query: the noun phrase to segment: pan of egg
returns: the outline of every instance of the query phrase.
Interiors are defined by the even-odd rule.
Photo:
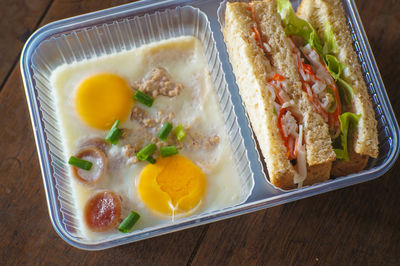
[[[82,233],[89,239],[102,239],[120,233],[117,229],[121,222],[133,212],[140,217],[130,232],[146,228],[170,225],[181,219],[234,206],[245,201],[250,192],[244,188],[239,174],[215,91],[211,82],[201,42],[195,37],[185,36],[148,44],[132,50],[60,66],[50,75],[66,156],[92,163],[89,171],[72,164],[68,171],[72,179],[73,194]],[[140,159],[140,154],[146,146],[154,148],[151,153]],[[117,131],[115,139],[109,139],[113,131]],[[173,151],[169,154],[162,154],[168,149]],[[159,136],[163,130],[166,136]]]

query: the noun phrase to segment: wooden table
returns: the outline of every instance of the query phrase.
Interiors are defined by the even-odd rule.
[[[30,0],[3,0],[0,15],[0,177],[0,264],[129,264],[262,264],[276,265],[285,264],[363,264],[395,265],[400,263],[400,162],[396,163],[388,173],[373,181],[246,215],[103,251],[95,252],[82,251],[68,245],[56,234],[49,219],[40,170],[19,67],[19,56],[24,43],[33,31],[43,25],[52,21],[130,2],[122,0]],[[357,0],[357,5],[396,115],[400,115],[400,1]]]

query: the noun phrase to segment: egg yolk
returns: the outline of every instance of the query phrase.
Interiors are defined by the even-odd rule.
[[[190,211],[200,204],[205,191],[206,181],[205,175],[199,167],[183,156],[179,155],[157,159],[156,164],[148,164],[143,170],[141,174],[138,189],[139,195],[145,204],[152,209],[162,214],[173,215],[185,213]]]
[[[79,116],[89,125],[95,128],[104,130],[111,128],[115,121],[119,119],[121,123],[128,117],[133,103],[133,93],[126,81],[122,78],[116,75],[107,73],[102,73],[89,77],[80,84],[76,92],[75,99],[75,108]]]

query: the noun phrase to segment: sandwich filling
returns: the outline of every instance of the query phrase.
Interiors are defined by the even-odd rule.
[[[335,55],[336,44],[333,32],[327,23],[325,30],[324,44],[323,46],[314,28],[306,21],[301,19],[296,16],[289,0],[278,0],[278,12],[281,16],[283,25],[287,36],[296,42],[291,41],[293,48],[293,53],[298,65],[299,74],[303,84],[303,90],[307,92],[309,98],[317,110],[328,123],[336,157],[338,159],[349,161],[349,140],[348,142],[349,129],[357,127],[360,116],[352,112],[352,104],[354,92],[352,87],[342,78],[343,70],[347,67],[340,62]],[[351,112],[342,112],[347,109]],[[305,63],[304,57],[309,62]]]
[[[303,119],[302,115],[298,110],[293,100],[289,96],[288,91],[288,83],[286,78],[275,70],[273,70],[271,65],[271,69],[266,69],[271,76],[267,81],[266,87],[273,101],[275,114],[277,115],[277,126],[285,147],[288,160],[290,160],[296,172],[294,179],[295,184],[300,184],[306,179],[307,174],[306,150],[303,138]],[[271,48],[266,41],[266,36],[263,36],[259,23],[256,18],[253,6],[253,3],[249,3],[249,9],[252,19],[254,22],[252,26],[252,36],[255,40],[258,46],[262,51],[269,62],[273,62],[271,59]]]
[[[340,122],[339,117],[341,113],[341,103],[338,89],[334,80],[325,65],[321,60],[318,53],[308,44],[304,46],[296,46],[292,38],[288,38],[291,45],[293,55],[295,59],[302,85],[302,89],[307,93],[309,100],[314,106],[317,111],[324,119],[329,126],[330,134],[333,139],[338,137],[340,133]],[[308,63],[304,61],[306,57]]]

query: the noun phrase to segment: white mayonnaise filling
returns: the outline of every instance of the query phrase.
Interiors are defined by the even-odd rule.
[[[298,174],[299,175],[295,175],[294,179],[294,183],[299,185],[300,188],[302,186],[302,182],[306,179],[307,175],[306,151],[305,147],[306,146],[302,144],[303,140],[303,127],[301,124],[299,127],[299,134],[297,146],[298,147],[297,152],[297,165],[296,163],[295,169]]]
[[[298,127],[297,122],[290,111],[287,111],[282,117],[282,126],[285,137],[287,137],[290,135],[297,137],[298,135]]]
[[[280,90],[279,95],[282,99],[286,102],[290,101],[290,99],[286,92],[284,90]]]
[[[267,43],[263,42],[263,45],[265,49],[267,52],[271,52],[271,48]]]
[[[271,97],[274,102],[276,98],[276,95],[273,87],[268,84],[267,83],[266,87],[269,92]]]

